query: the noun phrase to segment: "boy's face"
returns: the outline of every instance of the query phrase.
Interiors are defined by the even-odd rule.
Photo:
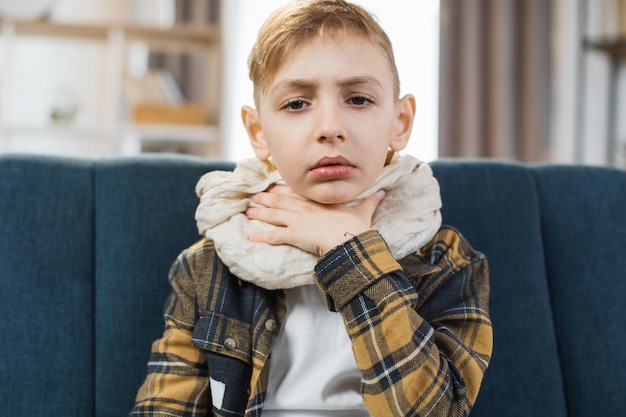
[[[273,163],[292,190],[303,197],[325,204],[343,203],[351,200],[372,186],[383,169],[388,149],[398,151],[404,148],[409,138],[415,107],[414,99],[411,95],[400,99],[395,98],[393,77],[387,59],[379,47],[364,38],[352,35],[340,34],[330,38],[315,37],[301,45],[283,64],[269,86],[260,93],[256,110],[245,106],[241,114],[257,157],[263,160],[271,156]]]

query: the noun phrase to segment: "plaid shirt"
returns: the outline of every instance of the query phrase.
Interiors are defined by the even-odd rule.
[[[492,330],[488,312],[489,283],[486,257],[473,250],[455,229],[444,227],[419,254],[410,255],[398,262],[393,258],[381,236],[375,231],[366,232],[335,248],[320,260],[315,268],[317,284],[324,293],[329,309],[341,314],[348,330],[357,364],[362,373],[361,390],[365,404],[372,416],[466,416],[474,403],[492,352]],[[165,309],[166,327],[162,338],[154,342],[148,366],[148,375],[137,396],[137,402],[131,416],[257,416],[261,414],[268,381],[271,348],[286,317],[285,292],[265,290],[240,280],[229,272],[216,255],[212,241],[202,240],[181,254],[171,269],[170,278],[173,290]]]

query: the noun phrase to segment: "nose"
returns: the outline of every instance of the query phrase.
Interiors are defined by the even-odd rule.
[[[330,103],[322,103],[320,102],[317,109],[317,118],[316,123],[317,129],[316,136],[318,141],[323,142],[334,141],[338,140],[342,141],[346,139],[346,133],[344,127],[342,114],[340,106]]]

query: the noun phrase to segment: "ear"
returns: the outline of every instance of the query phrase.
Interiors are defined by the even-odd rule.
[[[396,118],[393,135],[390,142],[389,147],[394,151],[399,151],[405,148],[409,140],[414,119],[416,106],[415,98],[409,94],[398,100],[396,104]]]
[[[261,160],[266,160],[269,158],[270,154],[264,139],[261,125],[259,119],[259,111],[247,105],[242,107],[241,111],[241,115],[244,126],[248,134],[251,145],[257,158]]]

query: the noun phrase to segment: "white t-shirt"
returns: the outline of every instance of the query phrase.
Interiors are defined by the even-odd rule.
[[[286,301],[287,317],[271,353],[271,363],[267,395],[263,409],[263,417],[313,416],[354,417],[370,416],[359,392],[361,375],[354,358],[350,341],[340,314],[328,311],[321,291],[314,285],[306,285],[287,290]]]

